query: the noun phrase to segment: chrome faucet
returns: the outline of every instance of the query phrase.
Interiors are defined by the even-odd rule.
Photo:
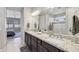
[[[60,34],[59,33],[59,38],[62,39],[64,37]]]

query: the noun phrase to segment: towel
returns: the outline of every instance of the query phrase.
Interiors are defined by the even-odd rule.
[[[74,35],[78,33],[79,33],[79,20],[77,16],[75,14],[73,17],[73,25],[72,34]]]

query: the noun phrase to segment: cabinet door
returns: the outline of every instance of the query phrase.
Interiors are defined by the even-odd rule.
[[[42,42],[42,46],[43,46],[50,52],[59,52],[59,49],[45,42]]]
[[[38,44],[42,45],[40,44],[42,44],[42,40],[41,40],[37,38],[38,42]]]
[[[26,43],[26,32],[25,34],[25,45]]]
[[[27,44],[30,49],[31,49],[31,36],[29,34],[27,40],[28,40]]]
[[[33,46],[31,46],[32,50],[30,51],[34,52],[37,52],[37,47]]]
[[[27,45],[28,40],[28,36],[26,32],[25,34],[25,44]]]
[[[32,36],[31,39],[31,43],[32,51],[38,52],[37,51],[37,39],[36,38]]]
[[[35,47],[37,47],[37,41],[36,41],[33,39],[37,39],[32,37],[31,41],[31,45]]]
[[[47,52],[47,49],[42,46],[39,44],[38,45],[38,52]]]

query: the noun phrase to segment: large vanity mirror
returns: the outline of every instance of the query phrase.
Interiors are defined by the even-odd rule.
[[[54,8],[49,10],[49,9],[47,13],[45,13],[44,14],[43,13],[39,15],[39,21],[38,22],[39,22],[39,28],[40,30],[45,30],[49,32],[51,31],[52,33],[57,33],[57,34],[67,34],[68,32],[67,32],[67,21],[66,21],[66,13],[64,8],[59,8],[59,9],[57,9],[57,12],[55,7],[55,11]],[[58,10],[60,10],[59,12]],[[60,9],[62,9],[60,10]],[[62,11],[64,11],[62,12]],[[62,11],[61,10],[62,10]],[[56,13],[55,13],[56,12]]]
[[[78,8],[65,8],[67,7],[63,8],[65,7],[58,8],[60,7],[55,7],[53,8],[41,8],[41,11],[39,15],[38,14],[38,19],[37,23],[34,23],[34,28],[40,31],[49,31],[47,32],[51,31],[51,32],[65,35],[74,35],[78,33],[79,33],[79,21],[78,14],[79,16],[78,10],[76,13],[76,9]],[[75,10],[73,12],[70,10]],[[73,15],[76,14],[78,15]],[[28,25],[27,27],[29,27]]]
[[[67,23],[66,22],[65,15],[60,15],[62,16],[57,15],[59,16],[54,17],[54,19],[52,19],[53,27],[53,32],[55,33],[62,34],[66,34],[67,32],[67,24],[66,26]]]

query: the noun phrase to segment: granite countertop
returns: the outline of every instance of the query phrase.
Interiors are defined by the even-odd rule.
[[[40,39],[41,40],[46,42],[49,43],[49,44],[54,46],[64,51],[71,52],[78,52],[79,50],[79,44],[77,44],[69,40],[64,39],[66,38],[61,39],[53,37],[49,37],[49,34],[39,32],[29,31],[24,31]]]

